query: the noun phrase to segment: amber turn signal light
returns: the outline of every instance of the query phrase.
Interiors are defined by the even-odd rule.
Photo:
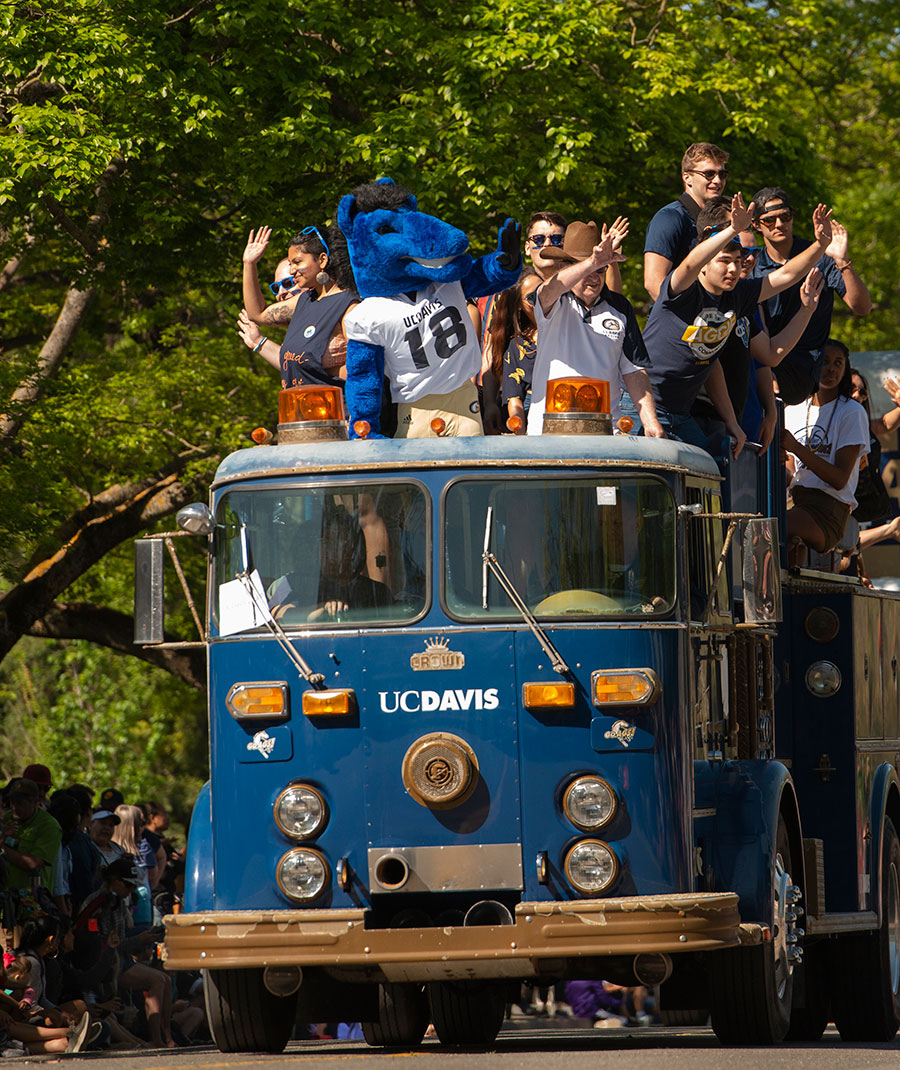
[[[607,380],[572,377],[547,380],[545,412],[552,413],[585,412],[583,413],[610,413],[610,388]]]
[[[648,705],[654,703],[661,691],[661,685],[658,677],[652,669],[643,669],[596,671],[592,674],[593,703],[598,706],[637,705]]]
[[[521,417],[515,415],[508,417],[506,423],[507,429],[513,433],[518,433],[523,425],[523,421]]]
[[[623,434],[629,434],[632,430],[634,426],[634,422],[632,418],[628,416],[621,416],[617,422],[617,429]]]
[[[329,690],[307,691],[302,694],[302,709],[304,714],[309,717],[322,716],[348,716],[356,711],[356,699],[354,690],[346,690]]]
[[[278,404],[279,410],[279,424],[284,424],[311,421],[340,421],[345,418],[342,391],[336,387],[292,387],[279,392]]]
[[[366,420],[358,420],[354,422],[353,427],[354,432],[358,438],[363,439],[367,438],[371,431],[371,424]]]
[[[236,683],[230,689],[226,697],[226,707],[235,719],[252,718],[285,718],[287,714],[287,685],[280,682]]]
[[[437,417],[431,420],[430,426],[435,435],[441,436],[445,430],[446,426],[445,422],[441,417]]]
[[[523,706],[528,709],[545,708],[569,708],[573,706],[575,701],[575,689],[573,683],[554,682],[550,683],[525,683],[522,690],[523,700]]]
[[[258,445],[265,445],[272,442],[274,436],[270,431],[262,427],[257,427],[251,433],[251,439]]]

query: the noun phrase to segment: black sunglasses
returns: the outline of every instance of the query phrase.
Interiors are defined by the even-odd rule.
[[[709,170],[697,170],[693,169],[689,173],[701,175],[707,182],[712,181],[716,176],[724,181],[727,177],[729,173],[727,169],[721,168],[723,169]]]
[[[531,242],[535,247],[540,248],[547,242],[554,247],[562,247],[564,236],[559,234],[547,235],[538,234],[529,236],[527,240]]]
[[[276,296],[278,296],[279,292],[284,289],[291,289],[295,283],[293,276],[290,276],[269,284],[270,291]]]

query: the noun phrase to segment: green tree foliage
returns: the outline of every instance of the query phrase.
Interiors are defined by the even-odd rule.
[[[640,306],[640,235],[654,210],[679,192],[678,160],[689,142],[710,139],[731,151],[731,190],[785,183],[805,215],[820,198],[832,202],[851,227],[851,252],[877,303],[871,318],[837,325],[856,349],[894,345],[900,316],[894,227],[900,157],[896,9],[888,0],[812,0],[746,4],[625,0],[455,0],[311,0],[302,4],[270,0],[146,0],[139,10],[119,0],[14,1],[0,5],[0,232],[5,250],[0,266],[0,659],[25,635],[62,639],[86,637],[120,651],[129,645],[130,540],[204,492],[218,457],[246,441],[246,430],[272,421],[277,378],[235,339],[240,251],[248,229],[266,221],[277,228],[269,270],[291,232],[329,218],[339,197],[357,183],[387,173],[415,189],[423,207],[466,227],[478,252],[490,247],[501,218],[553,206],[576,218],[609,218],[622,211],[633,219],[625,289]],[[144,654],[192,688],[203,682],[195,661],[159,651]],[[196,591],[203,583],[203,560],[198,552],[187,564]],[[175,614],[172,631],[191,639],[189,616]],[[163,709],[161,685],[147,684],[148,702]]]

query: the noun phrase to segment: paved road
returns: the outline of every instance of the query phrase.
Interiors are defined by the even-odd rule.
[[[105,1064],[102,1070],[246,1070],[330,1070],[341,1062],[341,1070],[409,1070],[413,1066],[428,1070],[634,1070],[883,1070],[896,1070],[900,1064],[900,1038],[888,1044],[843,1044],[835,1031],[829,1030],[819,1045],[793,1044],[772,1048],[722,1048],[709,1029],[686,1029],[596,1030],[549,1023],[505,1026],[491,1052],[449,1051],[429,1040],[416,1052],[383,1052],[356,1041],[293,1041],[283,1055],[225,1055],[211,1047],[135,1053],[84,1054],[64,1057],[85,1064]],[[2,1066],[12,1069],[25,1063],[56,1062],[59,1057],[44,1056],[20,1060],[4,1059]]]

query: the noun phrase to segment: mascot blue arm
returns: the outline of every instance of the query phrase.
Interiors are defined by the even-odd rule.
[[[433,283],[459,282],[467,299],[496,293],[514,285],[521,270],[521,227],[509,218],[499,230],[498,250],[474,261],[467,253],[469,242],[466,234],[445,221],[418,211],[416,196],[387,178],[361,186],[340,200],[337,212],[337,223],[346,245],[357,292],[361,298],[388,297],[423,289]],[[346,396],[350,417],[350,435],[354,437],[353,423],[363,418],[371,425],[370,437],[379,437],[384,357],[383,346],[351,336],[348,340],[346,364],[347,376]]]
[[[366,420],[372,429],[367,438],[385,438],[380,432],[384,367],[384,350],[382,346],[360,341],[349,340],[347,344],[346,361],[346,382],[345,393],[348,410],[351,416],[350,437],[357,437],[352,425],[359,420]]]

